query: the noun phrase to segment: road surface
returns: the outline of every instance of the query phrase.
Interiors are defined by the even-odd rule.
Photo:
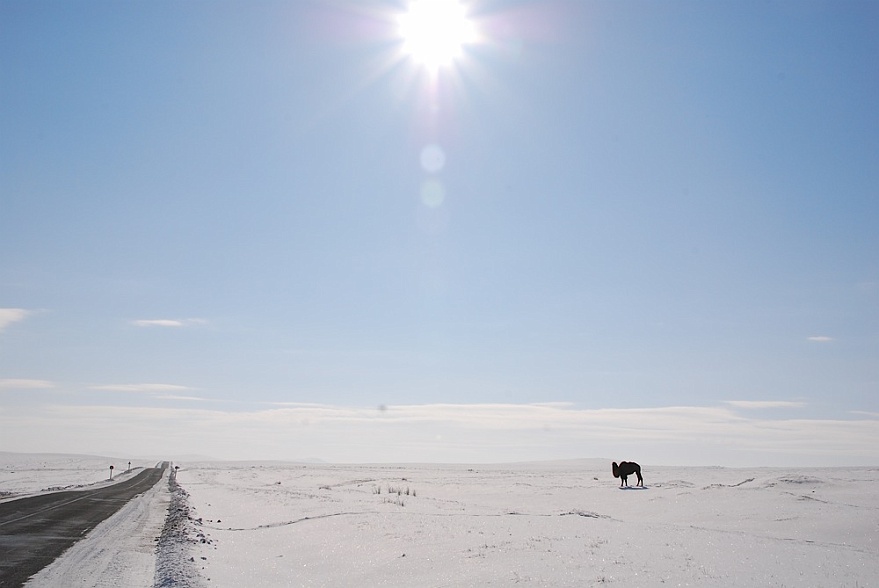
[[[0,504],[0,587],[7,588],[22,586],[28,579],[50,563],[97,525],[117,511],[133,497],[150,489],[161,479],[168,462],[162,462],[158,467],[146,469],[132,478],[109,486],[91,490],[64,491],[17,499]]]

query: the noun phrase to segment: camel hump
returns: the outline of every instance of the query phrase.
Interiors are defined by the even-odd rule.
[[[632,462],[622,461],[618,465],[614,462],[613,466],[614,468],[614,473],[615,477],[627,476],[633,473],[640,472],[640,466],[636,462]]]

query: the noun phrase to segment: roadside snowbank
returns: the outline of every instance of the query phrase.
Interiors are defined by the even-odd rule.
[[[177,484],[175,471],[171,470],[169,477],[170,504],[167,510],[167,516],[156,545],[155,575],[154,588],[196,588],[202,584],[191,552],[193,544],[203,540],[203,535],[197,530],[202,521],[193,519],[188,499],[188,493]]]

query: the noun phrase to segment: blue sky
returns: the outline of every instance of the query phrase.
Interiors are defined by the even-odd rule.
[[[315,457],[338,461],[508,461],[601,456],[672,464],[879,463],[879,34],[879,7],[873,2],[475,1],[464,5],[478,36],[452,64],[430,69],[403,53],[397,21],[408,3],[390,1],[204,2],[0,2],[0,445],[7,450],[214,456],[239,459]]]

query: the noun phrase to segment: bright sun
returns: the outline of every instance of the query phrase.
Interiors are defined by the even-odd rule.
[[[475,40],[475,29],[473,23],[468,19],[464,6],[456,0],[413,0],[409,3],[408,11],[399,17],[399,32],[404,42],[403,51],[417,62],[431,68],[447,65],[461,55],[463,46]]]

